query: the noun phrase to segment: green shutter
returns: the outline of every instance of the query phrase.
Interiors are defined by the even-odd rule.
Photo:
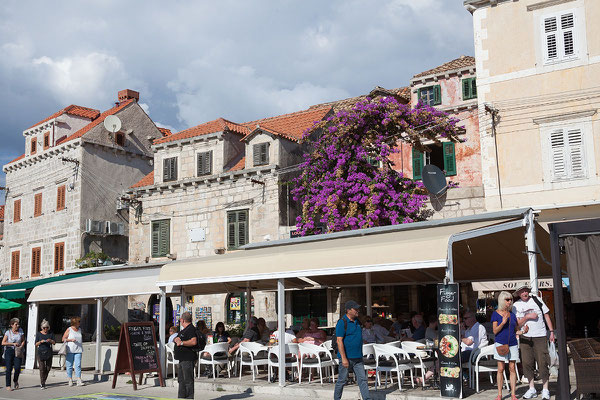
[[[462,82],[463,100],[466,100],[471,98],[470,84],[469,79],[463,79]]]
[[[439,85],[435,85],[434,88],[434,105],[439,105],[442,103],[441,92],[441,86]]]
[[[197,176],[212,174],[212,151],[198,153],[197,166]]]
[[[417,102],[422,102],[422,88],[420,88],[418,89]]]
[[[477,91],[476,78],[472,78],[471,81],[471,92],[472,98],[477,98]]]
[[[152,257],[159,257],[160,252],[159,247],[160,233],[160,226],[159,222],[153,222],[152,225],[152,247],[151,251],[152,253]]]
[[[151,247],[152,257],[163,257],[170,253],[170,220],[152,221],[152,242]]]
[[[177,157],[171,157],[173,158],[168,158],[163,160],[163,182],[177,180]]]
[[[444,167],[445,172],[446,176],[452,176],[457,174],[456,168],[455,149],[455,142],[444,142],[443,145]]]
[[[231,211],[227,213],[228,233],[227,231],[228,239],[228,249],[235,249],[248,243],[248,210],[240,210],[236,211]]]
[[[414,180],[418,180],[422,179],[422,172],[424,161],[424,157],[423,153],[413,148],[412,153],[413,178]]]

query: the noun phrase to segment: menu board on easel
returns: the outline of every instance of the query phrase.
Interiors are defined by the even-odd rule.
[[[440,388],[442,397],[462,398],[462,387],[460,351],[459,304],[459,285],[455,283],[437,285],[438,318],[439,326],[438,330],[439,334]]]
[[[139,379],[139,385],[142,381],[143,373],[157,372],[161,386],[165,386],[159,359],[158,354],[154,322],[137,322],[135,323],[125,323],[121,325],[121,329],[117,354],[117,358],[114,372],[112,388],[116,387],[117,378],[120,373],[130,373],[134,389],[137,391],[136,374],[140,374]]]

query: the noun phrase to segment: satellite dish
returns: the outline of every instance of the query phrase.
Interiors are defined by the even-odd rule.
[[[445,174],[441,169],[434,165],[429,164],[424,166],[422,170],[422,180],[424,185],[427,189],[432,195],[437,196],[444,194],[447,190],[448,186],[446,180]]]
[[[108,115],[104,120],[104,125],[106,129],[110,132],[114,133],[120,131],[122,125],[120,120],[117,116],[113,115]]]

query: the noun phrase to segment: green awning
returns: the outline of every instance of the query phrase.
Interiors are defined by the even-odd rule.
[[[4,298],[0,298],[0,312],[10,311],[18,309],[24,306],[23,304],[20,304],[9,300]]]
[[[11,299],[25,299],[26,291],[40,285],[44,284],[79,277],[94,274],[97,272],[84,272],[80,273],[76,273],[54,276],[46,278],[34,279],[22,282],[0,286],[0,298]]]

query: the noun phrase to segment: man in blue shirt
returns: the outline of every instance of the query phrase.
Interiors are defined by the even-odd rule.
[[[339,375],[335,385],[334,396],[334,400],[340,400],[342,396],[343,388],[347,381],[349,369],[353,369],[363,400],[370,400],[368,385],[363,362],[362,345],[362,330],[358,317],[360,305],[353,300],[349,300],[345,305],[346,314],[340,319],[336,325],[336,333],[338,349],[338,358],[340,359],[339,370]]]

